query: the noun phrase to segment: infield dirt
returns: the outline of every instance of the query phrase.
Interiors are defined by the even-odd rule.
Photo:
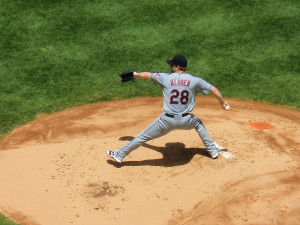
[[[174,131],[160,138],[150,141],[126,157],[121,165],[115,163],[107,157],[106,150],[121,147],[158,117],[162,111],[162,98],[146,97],[87,105],[70,109],[49,115],[40,115],[35,121],[17,128],[0,141],[0,211],[23,225],[65,225],[69,224],[110,225],[175,225],[258,224],[280,224],[291,225],[300,224],[300,112],[293,109],[248,101],[228,99],[231,106],[231,111],[222,110],[216,99],[209,97],[197,97],[193,113],[202,119],[210,135],[218,144],[227,148],[232,157],[228,158],[221,156],[213,161],[205,151],[201,140],[195,131]],[[266,122],[274,128],[258,130],[248,124],[249,122]]]

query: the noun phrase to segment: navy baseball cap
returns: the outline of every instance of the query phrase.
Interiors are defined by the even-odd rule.
[[[182,55],[176,55],[170,60],[165,61],[168,62],[166,63],[172,66],[174,65],[177,66],[183,67],[187,67],[187,62],[186,58]]]

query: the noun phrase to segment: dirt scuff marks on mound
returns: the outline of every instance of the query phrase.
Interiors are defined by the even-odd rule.
[[[295,198],[294,195],[300,195],[300,191],[296,190],[299,183],[299,178],[286,171],[278,171],[280,172],[269,174],[263,174],[258,176],[254,176],[234,183],[227,183],[222,189],[215,192],[213,197],[211,196],[207,198],[207,200],[200,202],[190,211],[174,219],[170,220],[169,225],[180,224],[190,225],[199,224],[257,224],[298,224],[300,220],[300,203],[298,203],[299,198]]]

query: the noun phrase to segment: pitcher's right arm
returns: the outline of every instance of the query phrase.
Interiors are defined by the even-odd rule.
[[[212,86],[211,90],[210,88],[210,93],[212,93],[219,101],[219,102],[223,109],[226,109],[226,106],[230,106],[229,105],[224,99],[222,95],[218,89],[216,87]]]

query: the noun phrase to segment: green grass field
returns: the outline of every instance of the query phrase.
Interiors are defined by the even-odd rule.
[[[7,218],[2,214],[0,212],[0,225],[18,225],[18,224]]]
[[[164,62],[175,54],[184,54],[188,60],[190,73],[200,76],[220,89],[224,96],[261,101],[300,108],[300,75],[299,64],[300,60],[299,41],[300,33],[299,0],[226,0],[190,0],[166,1],[130,0],[126,1],[114,0],[107,1],[93,0],[30,0],[24,1],[0,0],[0,106],[0,138],[17,126],[33,120],[39,113],[50,113],[74,106],[96,102],[127,98],[138,96],[161,96],[161,90],[150,81],[137,81],[121,85],[118,74],[129,67],[140,71],[169,72],[169,66]]]
[[[188,72],[202,77],[220,89],[225,96],[262,101],[278,104],[300,107],[300,100],[299,45],[299,2],[291,0],[277,0],[267,1],[251,0],[247,1],[231,0],[225,1],[215,0],[161,1],[131,0],[125,2],[116,0],[108,1],[89,1],[85,0],[69,1],[53,1],[37,0],[19,1],[1,0],[0,17],[0,50],[0,88],[1,102],[0,119],[1,123],[0,134],[2,136],[17,126],[32,120],[40,113],[49,113],[73,106],[96,102],[140,96],[159,96],[162,92],[150,82],[138,81],[131,84],[120,85],[118,74],[129,67],[141,71],[161,72],[170,70],[164,61],[177,53],[184,54],[188,59],[190,68]]]

